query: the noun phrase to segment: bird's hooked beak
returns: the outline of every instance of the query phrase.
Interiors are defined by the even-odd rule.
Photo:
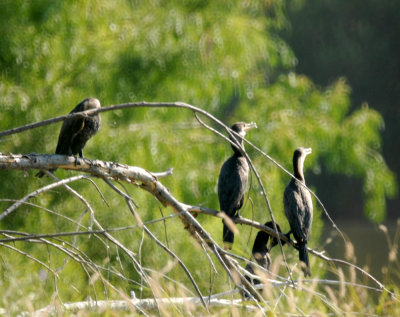
[[[304,151],[306,155],[308,155],[312,153],[312,148],[305,148]]]
[[[246,123],[245,127],[242,129],[246,132],[253,128],[257,128],[257,124],[254,122],[249,122],[251,123]]]

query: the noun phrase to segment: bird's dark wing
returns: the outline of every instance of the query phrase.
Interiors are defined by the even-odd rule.
[[[56,154],[73,155],[77,153],[72,153],[71,145],[76,135],[80,133],[84,127],[85,122],[84,118],[74,118],[65,120],[61,128],[60,132],[57,146],[56,150]]]
[[[77,153],[72,153],[71,146],[72,143],[77,134],[81,132],[84,127],[85,122],[85,118],[81,117],[77,117],[73,118],[67,119],[63,122],[60,132],[57,146],[56,150],[56,154],[74,155]],[[84,106],[83,102],[75,107],[69,114],[84,111]]]
[[[236,211],[241,208],[242,202],[243,204],[244,195],[247,185],[248,171],[242,171],[243,167],[238,163],[238,159],[233,156],[223,164],[219,177],[218,184],[218,195],[220,203],[220,209],[230,216],[233,217]]]
[[[253,255],[256,253],[266,254],[268,251],[267,245],[269,240],[270,235],[267,233],[263,231],[259,231],[257,234],[255,239],[254,242],[252,251]]]
[[[311,197],[306,197],[310,195],[308,191],[305,194],[300,187],[302,185],[296,184],[292,180],[286,188],[284,194],[284,205],[286,217],[287,217],[293,234],[298,242],[307,242],[309,238],[311,229],[312,215],[312,204]]]

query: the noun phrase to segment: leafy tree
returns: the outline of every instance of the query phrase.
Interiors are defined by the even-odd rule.
[[[287,17],[291,25],[283,31],[282,35],[292,48],[298,59],[295,71],[310,77],[318,85],[330,85],[340,77],[344,76],[351,87],[351,102],[350,111],[356,110],[361,103],[365,103],[380,113],[385,121],[380,124],[382,140],[382,152],[388,165],[397,176],[398,183],[400,172],[400,162],[397,158],[397,153],[400,145],[398,136],[400,131],[398,125],[399,113],[400,87],[398,83],[400,47],[398,37],[400,6],[398,2],[387,0],[379,1],[367,0],[343,1],[339,0],[305,1],[287,1]],[[336,207],[343,217],[348,218],[350,214],[359,219],[362,206],[360,205],[361,196],[355,193],[346,202],[347,208],[341,208],[337,202],[342,195],[338,194],[334,189],[340,186],[345,194],[361,183],[360,178],[352,176],[348,177],[334,173],[330,173],[331,183],[331,190],[325,192],[322,196],[328,205]],[[397,219],[400,200],[399,196],[388,195],[393,199],[388,201],[387,211],[391,221]],[[378,216],[371,216],[377,212],[368,212],[369,219],[380,222],[385,216],[378,212]],[[367,188],[364,193],[367,198],[370,194]],[[332,172],[328,167],[326,173]]]
[[[78,102],[89,96],[97,97],[105,105],[134,101],[183,101],[205,109],[229,124],[238,121],[256,121],[260,129],[249,133],[247,138],[291,171],[291,159],[294,149],[299,146],[311,146],[314,150],[306,164],[309,173],[317,173],[321,159],[332,171],[361,176],[366,196],[365,210],[368,216],[377,221],[383,219],[385,212],[385,198],[395,193],[396,183],[381,154],[380,128],[383,123],[380,114],[364,106],[350,113],[349,88],[341,79],[322,91],[306,77],[292,72],[296,60],[290,48],[276,32],[286,26],[283,2],[201,1],[113,1],[1,1],[0,6],[0,65],[2,73],[0,88],[1,101],[0,124],[2,130],[68,113]],[[99,133],[86,146],[84,156],[139,166],[151,171],[161,171],[175,166],[174,174],[162,181],[182,202],[218,209],[216,183],[221,164],[230,154],[230,146],[198,125],[191,112],[180,109],[137,109],[102,113],[103,124]],[[151,229],[194,270],[202,290],[209,290],[209,262],[205,255],[196,257],[193,253],[201,253],[177,219],[168,221],[165,228],[161,222],[151,225]],[[20,247],[42,261],[52,258],[51,265],[55,268],[63,268],[59,293],[63,300],[78,300],[97,293],[103,285],[92,285],[89,277],[71,260],[64,267],[64,255],[29,244]],[[0,228],[39,233],[73,231],[75,226],[33,206],[25,205],[0,222]],[[124,201],[111,195],[105,183],[96,183],[110,206],[105,206],[96,189],[87,181],[72,184],[100,213],[95,216],[101,223],[116,227],[134,223]],[[16,153],[54,153],[59,125],[52,125],[3,138],[0,151]],[[288,227],[282,211],[282,192],[290,177],[255,151],[246,147],[265,183],[276,219],[286,231]],[[11,284],[19,280],[21,293],[27,294],[37,288],[26,276],[27,260],[9,250],[4,250],[3,261],[7,264],[0,268],[0,287],[10,290],[4,301],[8,300],[16,290]],[[129,266],[129,259],[92,239],[79,237],[79,243],[90,258],[104,259],[104,265],[119,263],[126,268],[130,281],[122,281],[114,276],[109,279],[122,288],[139,290],[135,283],[140,277]],[[47,178],[35,179],[31,170],[26,177],[20,171],[1,171],[1,198],[18,199],[49,182]],[[34,199],[34,203],[75,219],[86,210],[65,189],[56,189]],[[258,185],[254,180],[243,213],[263,223],[270,218]],[[131,187],[127,189],[137,202],[143,221],[153,220],[168,212],[146,194]],[[142,253],[143,265],[162,272],[170,258],[146,238],[142,250],[155,250]],[[55,290],[51,282],[38,273],[30,278],[43,287],[34,297],[37,306],[48,303],[48,295]],[[255,232],[243,227],[233,251],[248,258]],[[133,229],[129,234],[115,234],[136,252],[142,247],[142,231]],[[198,219],[216,240],[220,240],[222,226],[219,220],[201,215]],[[316,244],[322,225],[316,210],[311,245]],[[216,291],[226,287],[224,276],[216,276]],[[183,273],[175,265],[168,274],[176,280]],[[12,274],[4,278],[11,262],[15,264]],[[10,205],[10,201],[0,200],[1,211]],[[66,177],[72,173],[58,170],[57,177]],[[91,218],[86,214],[82,220],[87,226]],[[33,263],[32,272],[39,272],[40,266]]]

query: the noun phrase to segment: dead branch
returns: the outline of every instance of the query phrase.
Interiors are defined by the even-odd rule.
[[[58,155],[43,155],[39,154],[17,155],[10,154],[8,155],[0,154],[0,168],[27,170],[30,169],[44,169],[59,168],[89,173],[96,177],[100,177],[105,179],[109,178],[135,184],[141,188],[149,192],[161,202],[165,206],[170,206],[177,213],[183,222],[184,226],[200,245],[205,241],[220,260],[229,275],[232,279],[236,287],[243,288],[244,293],[251,291],[250,296],[259,300],[263,300],[260,295],[245,278],[240,272],[238,268],[212,238],[202,227],[186,208],[170,194],[169,190],[162,185],[153,174],[148,172],[141,168],[97,160],[92,160],[81,158]],[[123,249],[130,257],[135,264],[138,271],[141,271],[139,266],[133,254],[111,236],[105,232],[106,237]],[[103,229],[97,221],[96,224],[100,229]],[[245,290],[242,285],[246,286]]]
[[[73,177],[56,182],[39,189],[31,193],[30,193],[21,199],[17,201],[3,212],[0,215],[0,221],[4,218],[10,214],[20,206],[26,202],[30,199],[40,194],[56,187],[61,186],[70,182],[86,178],[88,178],[88,176],[84,175],[78,175]]]
[[[109,180],[105,179],[106,183],[115,191],[120,195],[124,197],[129,209],[137,221],[138,225],[145,231],[148,236],[152,239],[165,251],[178,261],[179,265],[181,266],[191,282],[200,298],[202,302],[203,306],[207,308],[206,304],[203,299],[203,297],[199,288],[192,275],[181,259],[173,252],[158,239],[143,223],[140,217],[134,209],[131,203],[132,198],[127,195],[114,186]]]
[[[243,156],[244,155],[260,186],[265,202],[273,224],[274,232],[277,236],[279,233],[276,223],[273,211],[272,210],[266,190],[264,185],[259,174],[252,161],[244,149],[241,148],[240,143],[237,138],[238,137],[244,140],[248,141],[241,136],[241,135],[225,126],[225,129],[232,138],[227,138],[219,132],[207,125],[198,117],[195,112],[195,116],[199,123],[205,127],[218,135],[239,149]],[[284,254],[282,243],[280,239],[278,239],[279,245],[286,269],[290,273],[289,267],[287,263],[285,253]],[[289,274],[289,278],[292,279],[291,274]]]
[[[198,121],[209,130],[223,138],[228,142],[237,147],[239,145],[233,142],[214,129],[204,124],[196,114],[200,114],[209,119],[224,129],[230,134],[238,135],[221,121],[205,110],[183,102],[144,102],[128,103],[93,109],[87,111],[69,114],[38,122],[0,132],[0,137],[18,133],[28,130],[43,126],[62,121],[68,118],[79,117],[84,117],[103,112],[113,111],[121,109],[146,107],[151,108],[181,108],[191,110],[195,115]],[[295,177],[275,160],[263,151],[246,139],[239,136],[242,139],[253,148],[269,160],[284,172],[292,177]],[[323,204],[316,194],[305,185],[301,184],[303,186],[313,195],[332,224],[333,228],[337,230],[345,242],[344,235],[334,222]],[[263,185],[260,179],[257,177],[258,182],[263,190],[263,194],[266,200],[268,209],[273,220],[273,214]],[[246,157],[250,164],[252,163],[247,154]],[[252,167],[253,171],[257,174],[255,168]]]
[[[258,311],[265,315],[265,310],[257,301],[261,301],[265,305],[269,305],[260,295],[257,290],[262,284],[255,287],[248,282],[244,276],[246,272],[236,261],[249,261],[222,249],[195,218],[192,214],[203,213],[221,218],[220,212],[203,207],[189,205],[179,202],[158,179],[171,175],[172,169],[159,173],[151,173],[141,168],[109,162],[57,155],[37,154],[17,155],[0,153],[0,169],[11,169],[20,170],[39,169],[44,171],[56,182],[30,193],[16,202],[0,215],[0,221],[23,204],[29,204],[28,200],[47,190],[59,186],[63,186],[82,202],[90,212],[91,218],[98,230],[93,230],[91,225],[87,231],[35,235],[2,230],[0,232],[5,238],[0,240],[0,245],[10,248],[9,243],[23,240],[33,243],[41,243],[58,249],[82,265],[90,280],[98,274],[102,282],[119,292],[100,272],[103,270],[126,279],[125,275],[115,270],[111,270],[94,263],[72,243],[64,247],[65,240],[56,240],[63,236],[96,235],[104,243],[110,242],[127,254],[135,269],[143,279],[136,284],[142,285],[142,280],[149,284],[155,298],[150,299],[118,301],[91,301],[79,303],[62,304],[61,306],[50,306],[36,312],[39,315],[53,313],[59,308],[63,311],[72,312],[83,309],[138,310],[145,314],[144,310],[157,309],[159,314],[165,305],[183,306],[189,303],[193,305],[203,303],[207,307],[217,305],[236,306],[251,311]],[[235,292],[245,293],[256,302],[255,305],[244,305],[239,301],[229,301],[212,296],[203,298],[195,281],[181,260],[171,250],[155,237],[142,221],[132,205],[134,199],[125,194],[112,184],[112,180],[132,184],[150,193],[164,206],[170,206],[191,235],[202,246],[215,272],[216,269],[208,253],[212,251],[236,287]],[[136,254],[126,247],[110,234],[112,231],[125,230],[138,227],[174,258],[180,264],[191,281],[199,297],[166,299],[157,297],[152,288],[152,277],[147,274],[149,270],[142,267],[141,260],[136,260]],[[233,141],[200,120],[196,114],[200,114],[225,130],[229,135],[236,134],[222,122],[204,110],[182,102],[166,103],[156,103],[141,102],[123,104],[66,115],[0,132],[0,137],[59,122],[71,117],[87,116],[96,113],[128,108],[145,107],[156,108],[160,107],[183,108],[192,111],[202,125],[243,152],[261,188],[274,228],[269,228],[255,221],[240,217],[234,220],[235,223],[250,226],[279,238],[284,261],[285,257],[282,247],[281,240],[296,248],[296,243],[278,232],[274,220],[274,215],[265,189],[261,179],[249,156]],[[138,224],[123,228],[103,228],[94,216],[94,211],[86,199],[67,185],[70,182],[82,179],[90,179],[90,177],[97,177],[103,180],[125,199],[127,204]],[[285,261],[289,273],[289,279],[277,276],[281,281],[266,280],[279,289],[280,293],[276,306],[281,297],[286,297],[285,288],[293,288],[306,291],[321,300],[336,313],[343,313],[340,309],[328,301],[325,295],[306,288],[303,284],[319,282],[319,280],[292,280],[290,269]],[[370,274],[352,263],[342,260],[329,258],[321,252],[308,248],[310,253],[330,263],[335,263],[353,268],[377,284],[378,288],[369,289],[389,293],[395,301],[400,301],[398,297]],[[47,170],[54,168],[73,170],[89,174],[76,176],[60,181]],[[292,178],[294,176],[267,154],[247,140],[242,139]],[[22,251],[12,247],[17,252],[41,264],[56,276],[57,271]],[[343,235],[329,216],[323,204],[313,192],[305,186],[316,199],[335,228]],[[98,187],[93,183],[101,196],[105,200]],[[305,314],[297,306],[296,308],[300,314]],[[166,216],[153,222],[165,220]],[[56,239],[54,243],[45,238]],[[351,287],[359,286],[352,282]],[[120,261],[122,273],[124,270]]]
[[[234,282],[237,287],[241,288],[248,283],[237,267],[237,265],[230,260],[226,253],[201,226],[191,213],[201,212],[217,217],[221,217],[219,212],[208,208],[188,205],[177,201],[171,194],[168,189],[163,186],[153,174],[141,168],[117,163],[66,156],[62,155],[32,154],[23,155],[19,154],[0,154],[0,169],[20,169],[18,170],[60,168],[88,173],[101,178],[109,178],[135,184],[140,188],[149,192],[155,197],[165,206],[170,206],[180,217],[185,227],[194,238],[201,246],[204,240],[215,254]],[[321,253],[308,248],[311,253],[328,262],[340,264],[356,268],[360,272],[368,277],[384,290],[395,297],[396,295],[366,271],[349,262],[330,258]],[[245,218],[240,217],[234,220],[237,223],[248,225],[260,230],[264,230],[271,235],[277,237],[281,240],[286,242],[292,246],[297,247],[295,243],[282,234],[277,234],[275,230],[259,223]],[[122,248],[130,257],[135,263],[138,269],[139,266],[134,259],[134,254],[119,243],[102,228],[99,223],[96,223],[99,228],[104,231],[108,238]],[[251,295],[260,300],[259,294],[254,289],[251,285],[247,286],[255,291]],[[169,173],[162,173],[161,175],[169,175]],[[238,280],[232,273],[239,277]]]
[[[125,311],[146,310],[144,311],[153,310],[156,308],[156,303],[154,299],[134,299],[130,300],[90,301],[70,303],[66,303],[60,306],[49,306],[41,309],[34,312],[34,316],[45,316],[62,313],[76,313],[80,311],[89,311],[100,312],[108,310],[117,311]],[[206,301],[209,307],[227,307],[231,308],[233,307],[250,312],[256,312],[259,307],[247,304],[245,306],[240,299],[232,300],[204,297],[203,300]],[[196,307],[201,303],[201,299],[197,297],[178,298],[174,298],[161,298],[157,299],[158,303],[164,307],[174,307],[178,306],[185,307]]]
[[[137,309],[147,311],[156,309],[156,303],[154,299],[140,299],[134,298],[129,300],[106,300],[97,301],[91,300],[80,302],[66,303],[60,306],[51,305],[38,310],[34,312],[33,316],[46,316],[59,313],[75,313],[81,311],[91,311],[100,312],[108,309],[115,312],[120,311],[131,311]],[[202,300],[206,302],[208,307],[235,307],[239,309],[244,309],[249,312],[257,312],[258,307],[244,302],[240,299],[232,300],[225,299],[227,296],[238,292],[238,290],[231,291],[213,295],[209,297],[203,297],[202,299],[198,297],[158,298],[158,304],[164,307],[172,307],[179,306],[192,307],[193,311],[198,311],[196,307],[198,307]],[[310,280],[294,281],[294,286],[291,281],[279,281],[271,279],[266,279],[266,282],[279,289],[285,287],[294,288],[309,292],[310,291],[305,285],[314,283],[316,280]],[[335,280],[317,280],[320,285],[334,285],[338,286],[342,285],[355,288],[366,289],[377,292],[382,292],[380,288],[375,288],[360,284]],[[323,294],[318,293],[319,298],[327,303],[328,306],[333,306],[327,300]],[[254,287],[257,289],[263,289],[266,284],[259,284]],[[343,313],[338,307],[331,307],[335,312],[339,311]],[[253,276],[256,278],[259,276]]]

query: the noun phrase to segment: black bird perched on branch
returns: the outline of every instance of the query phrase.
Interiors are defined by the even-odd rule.
[[[292,178],[284,191],[284,206],[285,214],[288,220],[291,229],[288,234],[288,237],[292,233],[297,242],[297,246],[299,251],[299,258],[301,262],[303,271],[305,276],[311,275],[309,265],[307,246],[310,234],[313,216],[313,206],[310,192],[302,185],[305,181],[303,171],[304,160],[308,154],[312,153],[312,148],[301,148],[296,149],[293,156],[293,163],[294,175],[296,179]]]
[[[233,218],[237,217],[239,211],[243,204],[245,191],[247,186],[249,167],[246,159],[238,148],[232,145],[234,153],[223,165],[220,172],[218,182],[218,194],[221,212],[225,212],[228,217]],[[245,137],[247,131],[258,126],[254,123],[237,122],[230,128],[242,137]],[[223,240],[228,248],[231,248],[234,241],[234,233],[230,230],[229,226],[232,227],[232,224],[226,224],[226,220],[223,220]],[[235,135],[229,137],[233,142],[237,141],[244,151],[242,139]]]
[[[257,234],[253,245],[252,252],[252,256],[259,266],[269,270],[271,262],[270,253],[271,249],[279,243],[277,238],[272,236],[264,231],[260,230]],[[253,274],[254,274],[254,270],[252,264],[246,264],[246,270]],[[266,227],[274,228],[271,220],[263,225],[268,226]],[[282,233],[280,226],[276,223],[277,228],[279,233]],[[260,284],[259,280],[254,280],[253,283],[256,284]],[[269,239],[270,241],[269,246],[268,243]],[[281,244],[284,244],[283,240]]]
[[[264,231],[260,230],[257,234],[253,244],[252,255],[252,259],[254,259],[258,265],[269,271],[271,262],[270,253],[271,249],[279,243],[277,238]],[[258,268],[252,263],[248,263],[245,268],[250,274],[255,275]],[[255,278],[245,275],[246,279],[253,285],[257,285],[261,283],[259,279]],[[263,225],[268,226],[266,227],[274,228],[271,220]],[[279,233],[282,233],[280,226],[276,222],[277,229]],[[241,292],[245,299],[248,299],[246,292]],[[282,245],[286,242],[282,241]]]
[[[65,155],[75,155],[79,154],[80,158],[84,156],[82,151],[87,141],[99,130],[101,123],[102,122],[99,113],[83,117],[78,116],[76,117],[66,119],[63,123],[59,135],[58,142],[55,153]],[[101,107],[99,100],[95,98],[86,98],[73,109],[69,114],[85,111],[92,109],[96,109]],[[45,173],[41,171],[35,175],[41,178]],[[50,171],[54,173],[55,169]]]

